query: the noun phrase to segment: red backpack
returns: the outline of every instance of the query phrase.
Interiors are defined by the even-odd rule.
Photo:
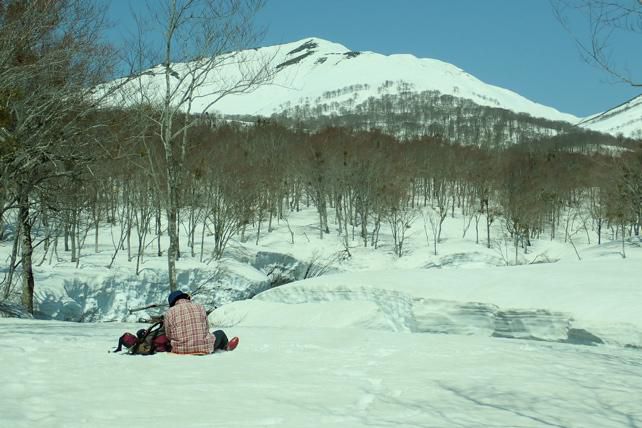
[[[128,353],[134,355],[151,355],[157,352],[171,352],[171,344],[165,333],[163,321],[159,321],[151,326],[147,329],[140,329],[135,335],[128,332],[124,333],[119,339],[118,346],[114,352],[120,352],[123,346],[128,349]]]

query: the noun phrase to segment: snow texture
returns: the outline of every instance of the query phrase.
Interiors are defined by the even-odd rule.
[[[398,333],[350,328],[316,328],[299,325],[299,319],[290,319],[290,328],[238,327],[227,329],[242,339],[236,351],[204,357],[176,356],[162,353],[151,357],[135,357],[105,352],[124,329],[138,326],[117,324],[86,324],[0,319],[0,354],[3,368],[0,372],[0,420],[3,426],[15,428],[64,428],[129,426],[144,427],[394,427],[631,427],[642,424],[639,396],[642,389],[642,357],[637,350],[607,347],[593,347],[470,336]]]

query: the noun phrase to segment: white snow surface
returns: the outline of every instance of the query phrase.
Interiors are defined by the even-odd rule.
[[[211,329],[220,328],[241,339],[237,350],[202,357],[161,354],[145,357],[111,353],[123,331],[134,332],[147,324],[114,322],[88,323],[0,318],[0,427],[21,428],[134,426],[139,427],[543,427],[642,427],[642,309],[642,250],[637,239],[625,243],[626,259],[621,258],[622,242],[605,240],[600,246],[588,232],[574,235],[575,250],[561,238],[534,240],[528,254],[518,253],[519,266],[502,266],[515,255],[499,245],[487,249],[471,229],[462,237],[464,217],[447,218],[437,256],[433,254],[419,219],[409,228],[404,257],[394,257],[389,233],[382,227],[379,249],[363,248],[355,241],[350,260],[333,259],[334,273],[287,284],[257,294],[254,298],[234,301],[241,293],[266,283],[266,275],[248,264],[258,252],[291,255],[301,261],[325,261],[343,247],[335,232],[319,239],[314,208],[290,214],[289,227],[279,222],[258,243],[234,241],[226,260],[199,262],[186,251],[178,266],[181,288],[215,281],[208,293],[217,292],[219,283],[227,285],[219,306],[209,317]],[[105,268],[114,250],[103,244],[97,254],[84,247],[78,269],[61,250],[54,261],[35,267],[37,303],[77,313],[97,308],[101,321],[123,320],[124,309],[165,299],[165,258],[146,254],[139,277],[125,254],[118,254],[114,268]],[[5,241],[0,246],[3,258],[9,253],[11,244]],[[102,230],[106,244],[112,231]],[[573,344],[588,339],[594,346]]]
[[[294,42],[239,52],[222,61],[219,67],[207,77],[206,83],[197,95],[192,112],[217,112],[225,114],[244,114],[268,116],[290,107],[347,101],[349,106],[354,106],[372,97],[378,98],[385,94],[395,94],[405,90],[416,92],[435,90],[448,95],[469,99],[480,105],[498,107],[547,119],[577,123],[579,118],[531,101],[512,91],[485,83],[454,65],[434,59],[421,59],[409,54],[384,55],[373,52],[354,52],[342,45],[314,37]],[[273,81],[249,93],[227,95],[210,107],[211,102],[232,82],[237,81],[242,72],[257,70],[257,64],[269,62],[269,68],[278,70]],[[146,75],[142,77],[143,87],[149,87],[151,93],[162,93],[165,84],[161,68],[151,69],[157,76]],[[180,63],[172,67],[181,77],[190,63]],[[134,82],[125,89],[138,88],[138,81]],[[331,96],[333,90],[341,93]],[[383,89],[385,82],[392,84]]]
[[[569,329],[583,329],[611,344],[642,347],[642,291],[639,261],[598,262],[588,265],[580,263],[559,263],[552,265],[534,265],[515,268],[490,268],[482,270],[388,270],[329,275],[285,285],[259,294],[251,301],[239,301],[224,306],[211,315],[212,324],[231,327],[240,326],[254,327],[265,326],[278,328],[290,326],[294,318],[301,327],[360,328],[402,332],[483,335],[510,335],[516,337],[555,341],[566,341]]]
[[[621,105],[602,113],[589,117],[578,124],[582,127],[599,132],[609,133],[613,135],[622,135],[626,137],[642,139],[642,94]]]
[[[638,350],[606,347],[591,347],[468,336],[398,333],[348,328],[317,328],[298,325],[298,319],[291,319],[289,328],[237,327],[228,330],[242,339],[237,350],[201,357],[160,354],[149,357],[120,355],[106,352],[123,329],[138,326],[117,324],[96,325],[1,319],[0,423],[3,427],[24,428],[137,426],[141,427],[487,427],[635,427],[642,423],[642,409],[639,398],[642,391],[642,356]]]

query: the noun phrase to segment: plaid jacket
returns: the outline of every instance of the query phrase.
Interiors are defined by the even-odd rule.
[[[179,299],[174,306],[167,311],[164,320],[166,335],[171,340],[172,352],[180,354],[208,354],[213,352],[215,338],[209,331],[209,326],[206,312],[203,306],[185,299]]]

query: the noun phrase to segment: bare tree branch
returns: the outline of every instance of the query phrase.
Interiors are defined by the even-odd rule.
[[[558,20],[573,37],[583,58],[589,63],[600,67],[617,80],[634,87],[642,87],[642,77],[635,77],[641,74],[639,70],[635,73],[628,70],[626,66],[616,60],[615,48],[617,44],[614,40],[615,36],[622,34],[632,34],[636,36],[642,36],[642,3],[632,0],[550,0],[554,12]],[[581,14],[586,16],[589,31],[585,35],[573,28],[569,14]]]

